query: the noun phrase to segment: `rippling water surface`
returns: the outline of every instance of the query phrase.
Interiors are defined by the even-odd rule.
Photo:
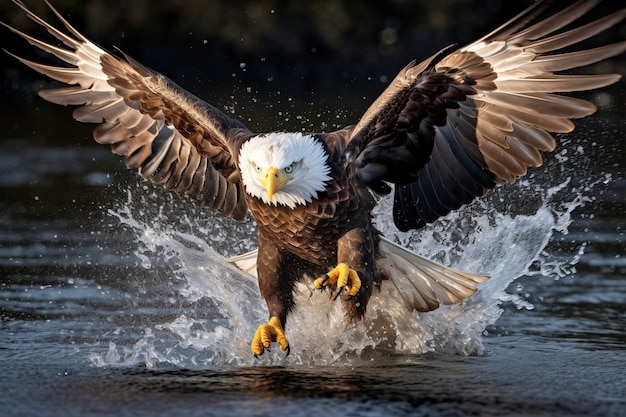
[[[562,147],[539,169],[515,185],[502,187],[486,198],[415,234],[394,233],[386,201],[381,201],[376,223],[388,236],[422,254],[455,267],[489,274],[493,277],[467,302],[425,314],[408,314],[387,285],[370,305],[364,323],[346,324],[339,305],[304,285],[298,288],[298,307],[287,325],[292,354],[287,358],[276,349],[257,361],[249,354],[249,338],[267,314],[254,280],[231,266],[225,258],[254,248],[254,223],[237,224],[217,217],[186,200],[174,198],[123,170],[121,163],[104,148],[84,146],[55,146],[35,138],[4,138],[0,144],[0,270],[0,366],[0,400],[4,415],[187,415],[395,415],[454,416],[471,415],[622,416],[626,407],[626,298],[624,136],[623,114],[605,114],[604,118],[584,121],[578,133],[562,138]]]

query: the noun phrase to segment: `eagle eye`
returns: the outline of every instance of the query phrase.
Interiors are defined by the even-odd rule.
[[[293,163],[288,166],[284,168],[284,172],[288,174],[292,173],[294,168],[294,164]]]

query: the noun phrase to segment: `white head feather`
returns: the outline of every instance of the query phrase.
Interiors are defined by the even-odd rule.
[[[303,205],[310,202],[317,197],[319,192],[323,191],[327,182],[331,179],[330,174],[330,168],[326,162],[328,157],[322,145],[311,136],[300,133],[268,133],[270,134],[256,136],[250,139],[241,146],[239,157],[239,167],[244,188],[247,193],[260,199],[267,204],[276,205],[280,204],[294,209],[298,204]],[[268,197],[268,193],[262,181],[266,171],[273,167],[284,177],[288,179],[273,195],[271,201]]]

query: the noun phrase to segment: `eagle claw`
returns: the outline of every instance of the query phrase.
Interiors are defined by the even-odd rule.
[[[333,299],[336,300],[341,294],[345,290],[348,299],[353,298],[359,292],[361,285],[361,281],[356,271],[344,263],[339,263],[335,268],[323,276],[318,278],[313,282],[316,289],[324,290],[329,285],[337,285],[337,292]]]
[[[266,351],[270,351],[270,345],[274,342],[279,343],[281,351],[286,352],[286,356],[288,356],[290,352],[289,342],[285,336],[283,327],[280,321],[276,316],[272,316],[268,323],[260,325],[255,334],[251,343],[251,351],[256,359]]]

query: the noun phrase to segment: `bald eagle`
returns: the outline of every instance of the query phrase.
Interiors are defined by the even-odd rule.
[[[110,54],[77,31],[48,3],[65,30],[47,23],[17,0],[13,2],[64,45],[50,44],[6,25],[32,45],[61,59],[63,66],[46,65],[14,56],[30,68],[70,86],[39,91],[41,97],[56,104],[80,106],[73,113],[78,121],[98,124],[94,131],[95,141],[109,146],[146,179],[187,196],[232,219],[243,220],[250,212],[258,226],[258,250],[233,260],[255,275],[269,311],[269,321],[260,325],[251,342],[252,354],[261,355],[275,342],[288,354],[289,344],[284,330],[288,314],[294,307],[294,283],[305,278],[317,289],[329,288],[342,300],[348,318],[362,318],[374,290],[384,278],[393,281],[409,310],[430,311],[442,304],[456,303],[473,294],[486,276],[454,270],[417,256],[385,239],[373,226],[371,212],[379,195],[393,193],[393,218],[399,230],[418,229],[505,182],[511,182],[542,163],[542,151],[554,151],[556,143],[551,133],[570,132],[575,127],[570,119],[591,115],[596,109],[590,102],[554,93],[596,89],[618,81],[619,74],[564,75],[560,72],[591,64],[624,52],[626,41],[588,49],[576,45],[623,20],[626,9],[580,26],[570,25],[596,5],[599,1],[580,0],[541,21],[539,17],[547,3],[540,0],[495,30],[462,48],[446,48],[418,64],[415,60],[404,67],[355,124],[330,133],[252,132],[241,123],[186,91],[161,74],[120,53],[121,57]]]

